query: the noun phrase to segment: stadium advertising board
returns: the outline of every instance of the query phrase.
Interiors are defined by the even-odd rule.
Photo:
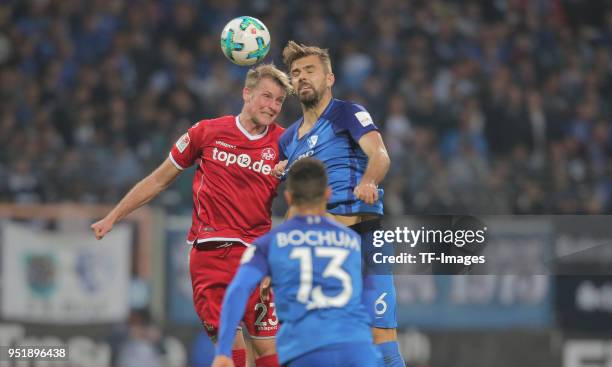
[[[592,338],[569,338],[564,342],[562,357],[563,362],[562,367],[608,367],[612,365],[612,340],[607,340]]]
[[[442,274],[430,266],[427,275],[422,267],[395,267],[398,302],[398,320],[401,327],[415,327],[429,329],[504,328],[542,328],[550,326],[553,320],[552,303],[553,296],[550,266],[552,235],[550,221],[534,217],[519,217],[500,216],[480,218],[479,223],[486,231],[486,241],[478,251],[478,255],[486,257],[486,263],[464,269],[458,268],[461,275],[450,275],[445,267]],[[431,221],[402,216],[386,224],[392,227],[425,228]],[[409,275],[410,269],[417,269],[418,273]],[[421,244],[416,244],[413,249],[418,249]],[[451,251],[457,251],[451,246]]]
[[[555,218],[555,252],[558,258],[557,265],[556,292],[555,296],[558,322],[565,330],[604,333],[612,336],[612,228],[609,216],[560,216]],[[579,342],[576,346],[577,350],[587,349],[581,347]]]
[[[2,292],[1,307],[3,319],[45,324],[75,324],[121,322],[126,319],[129,309],[129,292],[131,261],[131,230],[124,226],[117,226],[101,243],[88,233],[38,231],[29,226],[5,221],[2,225]]]
[[[398,298],[398,321],[401,327],[414,327],[438,329],[455,328],[511,328],[518,327],[537,328],[550,326],[552,319],[552,314],[550,306],[551,294],[550,278],[543,275],[518,276],[514,275],[458,275],[454,276],[444,275],[398,275],[396,279]]]
[[[612,336],[612,276],[584,275],[566,275],[557,277],[555,297],[556,301],[557,319],[560,325],[565,329],[579,331],[591,331],[604,332]]]
[[[516,329],[512,330],[458,330],[422,331],[413,329],[399,332],[398,338],[407,366],[432,367],[518,367],[561,367],[561,348],[554,341],[554,333],[547,329],[529,330]]]
[[[168,317],[171,321],[184,324],[199,324],[199,320],[194,310],[189,270],[189,252],[192,247],[185,243],[186,232],[189,227],[191,218],[185,217],[171,217],[168,221],[166,233],[166,274]]]

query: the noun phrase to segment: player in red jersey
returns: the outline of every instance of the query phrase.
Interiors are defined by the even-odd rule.
[[[219,325],[220,309],[225,291],[235,274],[243,252],[254,239],[268,232],[271,226],[271,206],[279,181],[271,174],[274,166],[279,160],[278,139],[284,130],[274,122],[291,87],[287,76],[272,65],[262,65],[248,71],[243,92],[244,105],[240,114],[201,121],[191,127],[174,145],[167,160],[147,177],[135,185],[107,216],[91,226],[98,240],[112,229],[114,224],[139,207],[147,203],[163,190],[186,168],[195,163],[197,168],[193,182],[193,209],[192,226],[187,239],[192,246],[190,257],[190,268],[195,308],[209,336],[215,341]],[[253,342],[256,366],[278,366],[273,338],[278,326],[271,293],[257,290],[250,297],[243,324]],[[245,366],[245,344],[239,332],[234,345],[234,363],[238,366]]]

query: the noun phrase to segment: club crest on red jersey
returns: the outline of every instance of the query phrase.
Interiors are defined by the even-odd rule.
[[[269,147],[262,150],[262,154],[261,155],[262,159],[267,160],[274,160],[276,156],[276,152],[271,148],[270,149]]]

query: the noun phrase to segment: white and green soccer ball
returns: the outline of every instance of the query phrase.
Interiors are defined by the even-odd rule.
[[[259,20],[253,17],[247,16],[242,16],[233,19],[226,24],[221,34],[221,48],[225,56],[234,63],[241,66],[247,66],[252,65],[262,60],[268,53],[270,46],[270,35],[266,26]]]

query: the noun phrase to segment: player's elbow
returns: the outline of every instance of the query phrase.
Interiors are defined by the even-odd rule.
[[[386,149],[381,149],[379,153],[379,161],[380,167],[384,169],[385,173],[390,167],[391,161]]]
[[[149,182],[154,188],[157,193],[158,193],[166,189],[176,178],[181,171],[170,171],[162,169],[156,169],[148,178]]]
[[[154,172],[149,176],[145,179],[146,183],[152,190],[156,194],[157,194],[164,190],[169,184],[169,183]]]

